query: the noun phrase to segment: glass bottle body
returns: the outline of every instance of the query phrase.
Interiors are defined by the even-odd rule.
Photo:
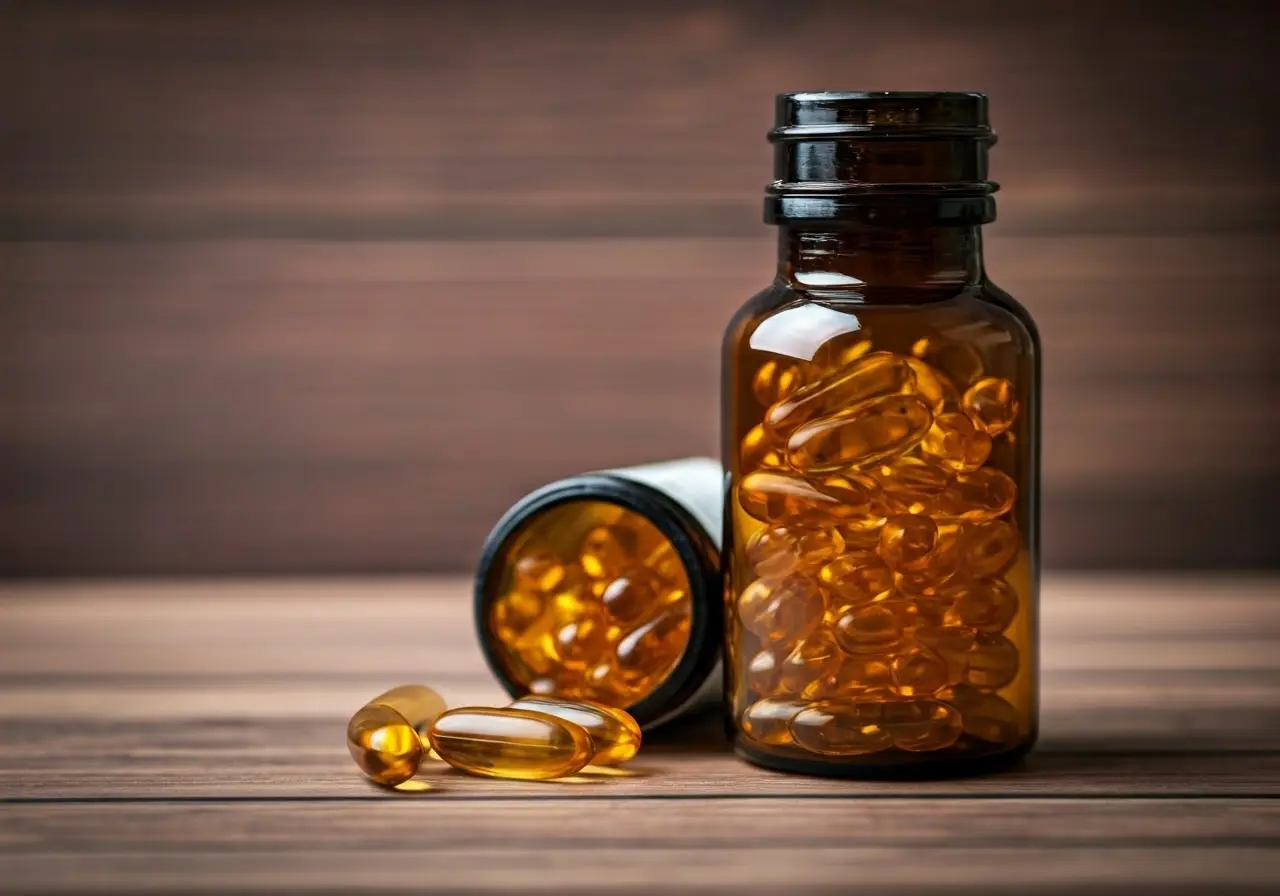
[[[1031,748],[1037,727],[1039,344],[1026,310],[984,278],[977,228],[941,228],[912,233],[856,229],[826,233],[782,233],[779,279],[743,307],[727,329],[723,360],[723,459],[729,478],[725,509],[726,689],[732,739],[739,754],[759,764],[786,770],[833,775],[955,774],[1012,761]]]

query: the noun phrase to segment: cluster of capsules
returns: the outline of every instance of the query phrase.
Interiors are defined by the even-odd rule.
[[[1019,738],[1019,712],[996,692],[1012,683],[1020,667],[1019,647],[1005,634],[1019,612],[1019,594],[1002,575],[1021,551],[1019,532],[1007,518],[1018,494],[1015,480],[990,462],[994,438],[1009,440],[1019,406],[1009,380],[982,375],[981,360],[972,349],[921,338],[909,354],[875,351],[865,338],[829,365],[767,361],[756,372],[753,391],[767,410],[741,442],[743,468],[735,497],[748,517],[742,557],[754,580],[739,583],[733,609],[747,634],[738,663],[741,731],[754,742],[832,756],[850,756],[896,749],[916,753],[948,749],[964,735],[1004,745]]]
[[[641,740],[640,726],[625,711],[597,703],[531,695],[520,699],[505,708],[466,707],[449,710],[438,693],[424,685],[404,685],[381,694],[359,710],[348,723],[347,742],[350,753],[364,774],[380,786],[400,787],[413,780],[428,757],[434,757],[462,771],[479,776],[524,780],[541,780],[570,776],[590,765],[605,766],[625,762],[637,754]]]
[[[688,575],[672,544],[644,516],[611,506],[610,522],[590,528],[576,545],[559,555],[537,542],[520,547],[509,561],[511,587],[492,601],[489,627],[508,653],[512,676],[531,692],[598,701],[611,706],[628,707],[643,699],[668,677],[686,648],[691,625],[691,601]]]

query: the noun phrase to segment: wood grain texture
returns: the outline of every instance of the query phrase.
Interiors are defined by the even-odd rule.
[[[1271,3],[1215,2],[1168,3],[1157,17],[1139,2],[902,2],[878,6],[825,0],[784,8],[749,2],[660,2],[605,7],[580,0],[545,9],[510,0],[441,5],[308,3],[129,2],[46,4],[10,0],[0,7],[0,87],[9,139],[0,144],[0,234],[26,239],[245,236],[450,239],[503,236],[740,236],[758,233],[760,191],[769,174],[772,97],[780,91],[830,89],[979,89],[992,95],[1003,227],[1022,233],[1240,232],[1277,225],[1270,111],[1280,98],[1268,39],[1278,15]]]
[[[454,579],[30,584],[0,586],[0,880],[15,891],[160,890],[417,890],[639,892],[662,886],[711,892],[840,891],[852,880],[890,892],[1198,892],[1264,892],[1280,883],[1280,661],[1272,648],[1280,623],[1280,585],[1274,578],[1051,577],[1044,586],[1042,744],[1018,770],[983,778],[911,783],[837,781],[775,774],[744,765],[725,750],[718,718],[693,718],[654,733],[624,775],[583,774],[561,782],[501,782],[467,777],[432,762],[420,794],[387,793],[363,782],[341,744],[344,720],[363,700],[396,681],[425,680],[438,686],[452,704],[501,702],[471,639],[466,581]]]
[[[265,242],[0,244],[0,268],[10,285],[0,322],[0,574],[38,573],[468,569],[488,529],[516,498],[554,477],[667,457],[717,453],[719,341],[724,324],[742,300],[769,280],[774,250],[767,240],[599,240],[470,244]],[[1049,565],[1265,565],[1276,557],[1264,518],[1277,486],[1272,329],[1261,325],[1280,266],[1264,238],[1028,238],[990,240],[991,268],[1039,320],[1046,352],[1043,540]]]
[[[1046,343],[1044,541],[1048,564],[1063,567],[1275,567],[1269,512],[1277,494],[1275,238],[1280,181],[1273,160],[1275,3],[1166,3],[1157,16],[1139,2],[808,3],[784,8],[751,2],[532,5],[506,0],[458,4],[0,2],[0,576],[465,571],[486,531],[511,500],[554,477],[610,466],[717,450],[718,340],[730,313],[771,278],[774,248],[759,221],[774,93],[828,87],[971,88],[989,92],[998,132],[991,172],[1004,186],[988,243],[992,276],[1033,310]]]

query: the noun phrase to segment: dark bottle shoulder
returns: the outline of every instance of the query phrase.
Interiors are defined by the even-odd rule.
[[[1016,298],[990,280],[984,277],[979,287],[978,296],[983,302],[1003,310],[1023,328],[1030,346],[1038,353],[1040,347],[1040,337],[1037,325],[1030,313]]]
[[[755,294],[740,307],[731,318],[726,328],[725,335],[725,343],[732,343],[754,324],[776,310],[802,299],[799,295],[781,279],[776,280]]]

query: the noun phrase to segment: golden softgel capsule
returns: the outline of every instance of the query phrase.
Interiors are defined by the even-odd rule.
[[[475,607],[481,647],[491,668],[513,698],[535,693],[626,709],[642,727],[660,722],[715,696],[709,685],[722,645],[723,605],[718,548],[723,500],[723,472],[714,460],[693,459],[572,477],[544,487],[516,502],[486,540],[476,578]],[[791,389],[792,373],[775,372],[781,379],[769,388]]]
[[[574,774],[590,763],[595,751],[590,735],[579,725],[546,713],[519,709],[459,708],[445,713],[436,719],[428,733],[430,744],[439,758],[461,771],[485,777],[527,780],[551,779]]]
[[[361,770],[375,783],[391,787],[405,783],[415,775],[426,754],[426,735],[429,728],[446,710],[445,701],[433,689],[420,685],[406,685],[389,690],[370,701],[353,716],[347,726],[347,744],[349,752]]]
[[[596,765],[614,765],[631,759],[638,753],[641,742],[641,729],[634,719],[622,710],[594,702],[542,696],[527,696],[509,705],[511,709],[541,712],[575,724],[587,731],[591,739],[593,751],[590,763]]]

